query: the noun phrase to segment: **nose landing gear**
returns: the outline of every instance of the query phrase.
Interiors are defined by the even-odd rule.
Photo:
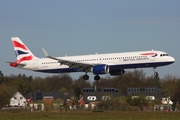
[[[158,71],[157,73],[156,67],[153,68],[154,72],[154,76],[158,76]]]
[[[161,88],[160,83],[159,75],[157,71],[156,72],[156,67],[153,68],[154,72],[154,80],[156,84],[157,87],[160,88]]]

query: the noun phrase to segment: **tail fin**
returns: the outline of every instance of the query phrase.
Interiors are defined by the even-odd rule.
[[[15,52],[17,60],[17,63],[20,63],[24,61],[29,61],[35,58],[37,58],[28,48],[18,37],[13,37],[11,38],[12,42]]]

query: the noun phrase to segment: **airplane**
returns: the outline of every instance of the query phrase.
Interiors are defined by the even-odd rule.
[[[12,37],[11,39],[17,59],[15,62],[8,62],[11,67],[16,67],[22,69],[31,70],[36,72],[53,73],[61,73],[80,72],[84,72],[83,79],[88,81],[89,77],[88,72],[92,72],[95,76],[94,75],[94,80],[100,80],[100,76],[98,76],[103,74],[118,75],[122,75],[125,73],[125,69],[147,68],[152,67],[154,71],[154,75],[157,76],[158,74],[156,68],[161,66],[165,66],[171,64],[175,62],[175,59],[167,54],[166,52],[153,50],[147,51],[127,52],[115,53],[99,54],[97,53],[89,55],[70,56],[58,57],[52,57],[43,47],[42,49],[46,57],[47,58],[39,58],[35,56],[21,40],[17,37]]]

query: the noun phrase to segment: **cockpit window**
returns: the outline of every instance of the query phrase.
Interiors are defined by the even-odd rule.
[[[160,54],[161,58],[163,56],[170,56],[167,54]]]

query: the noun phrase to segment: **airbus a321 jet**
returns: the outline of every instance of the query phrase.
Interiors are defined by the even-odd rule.
[[[46,58],[39,58],[35,56],[21,40],[17,37],[12,37],[12,42],[15,52],[17,59],[17,61],[13,62],[7,62],[11,65],[10,66],[28,70],[31,70],[36,72],[53,73],[61,73],[80,72],[84,72],[83,79],[88,81],[89,77],[86,73],[91,72],[96,76],[94,76],[94,80],[99,80],[101,74],[119,75],[123,75],[125,73],[125,69],[147,68],[151,67],[154,71],[154,76],[158,75],[158,72],[156,71],[156,67],[165,66],[171,64],[175,62],[175,59],[167,54],[166,52],[160,51],[154,51],[156,50],[148,51],[126,52],[117,53],[99,54],[86,55],[76,56],[75,56],[53,57],[49,55],[47,51],[43,48],[42,48],[44,53],[46,56]]]

